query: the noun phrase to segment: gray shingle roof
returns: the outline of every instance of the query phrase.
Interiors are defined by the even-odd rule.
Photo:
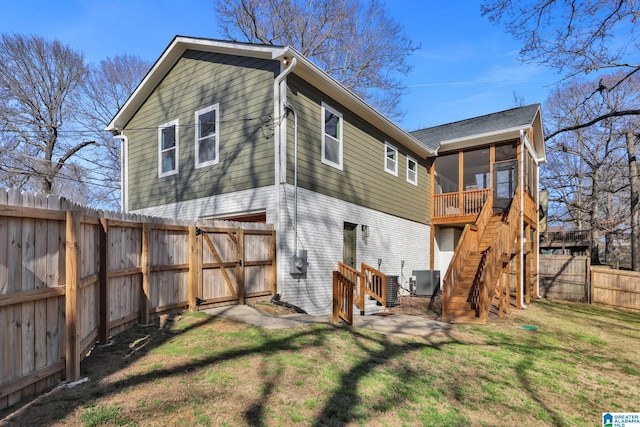
[[[540,104],[534,104],[526,106],[520,107],[477,117],[446,124],[414,131],[409,133],[432,150],[438,149],[442,141],[467,137],[519,127],[527,127],[532,125],[537,112],[540,108]]]

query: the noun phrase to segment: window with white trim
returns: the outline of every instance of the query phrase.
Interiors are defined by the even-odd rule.
[[[213,165],[219,163],[219,103],[213,105],[195,112],[195,168]]]
[[[343,170],[343,115],[334,110],[324,103],[322,103],[322,162],[340,170]]]
[[[161,177],[176,174],[178,171],[178,159],[179,133],[178,129],[179,125],[179,120],[178,119],[161,125],[158,129],[158,144],[159,148],[158,159],[158,165],[159,177]]]
[[[398,172],[398,150],[393,146],[385,142],[385,171],[394,175],[397,176]]]
[[[412,158],[408,156],[407,157],[407,174],[406,176],[407,182],[417,186],[418,172],[418,165],[416,161]]]

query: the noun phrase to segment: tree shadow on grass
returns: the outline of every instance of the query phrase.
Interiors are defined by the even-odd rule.
[[[283,361],[269,356],[298,352],[311,347],[322,349],[322,353],[333,354],[330,337],[337,333],[346,333],[357,346],[359,360],[342,375],[336,389],[332,388],[315,421],[316,425],[340,425],[353,421],[368,421],[367,414],[357,413],[358,394],[357,389],[358,383],[378,367],[407,353],[427,348],[437,349],[455,341],[450,337],[429,342],[429,338],[403,341],[390,339],[375,333],[364,333],[352,328],[345,330],[341,327],[323,324],[275,332],[256,327],[242,325],[235,334],[247,334],[254,338],[245,342],[236,342],[228,347],[221,346],[219,352],[197,357],[169,366],[145,366],[142,371],[119,373],[162,346],[163,351],[170,351],[167,346],[176,345],[173,341],[178,337],[208,326],[215,331],[217,322],[232,322],[211,316],[201,317],[188,315],[189,320],[185,325],[174,329],[158,329],[157,325],[132,328],[115,337],[113,345],[94,349],[91,355],[82,363],[82,374],[91,380],[74,388],[59,388],[16,407],[0,412],[0,420],[6,417],[1,424],[10,426],[29,425],[46,425],[66,417],[79,408],[96,405],[102,399],[117,395],[126,389],[151,384],[159,380],[165,381],[207,369],[228,361],[238,360],[246,356],[265,355],[261,363],[259,389],[256,397],[246,403],[242,416],[246,424],[254,426],[264,426],[270,413],[269,402],[276,393],[282,381]],[[388,389],[383,392],[395,405],[404,402],[408,397],[401,389]],[[407,378],[417,374],[409,367],[405,367],[398,374]],[[384,410],[389,403],[379,400],[371,404],[376,408]],[[188,401],[178,400],[178,404],[169,404],[174,408]],[[141,413],[149,409],[141,408]]]
[[[353,422],[358,423],[371,422],[371,414],[361,412],[360,403],[364,403],[358,395],[358,386],[361,381],[389,362],[406,356],[411,353],[427,349],[439,350],[444,346],[459,343],[449,334],[449,330],[444,330],[446,339],[432,340],[428,337],[400,341],[375,333],[365,334],[356,329],[350,328],[350,332],[359,349],[360,361],[354,365],[346,372],[341,375],[339,383],[315,419],[313,426],[342,426]],[[409,390],[401,385],[389,385],[384,389],[379,391],[378,396],[374,401],[367,402],[364,406],[373,408],[378,411],[385,412],[411,399]],[[419,375],[418,371],[405,364],[401,364],[395,373],[399,378],[399,384],[404,384]]]

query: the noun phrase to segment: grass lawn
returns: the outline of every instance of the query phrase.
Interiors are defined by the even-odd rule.
[[[101,425],[252,426],[308,425],[425,426],[588,426],[601,425],[601,412],[640,411],[640,315],[579,304],[535,301],[524,311],[513,310],[506,320],[492,319],[486,326],[460,325],[427,338],[405,339],[385,336],[364,330],[341,328],[323,324],[284,330],[267,330],[201,314],[186,314],[168,327],[138,327],[115,337],[115,345],[96,349],[83,363],[83,374],[91,380],[73,388],[58,388],[24,406],[0,413],[0,425],[95,426]]]

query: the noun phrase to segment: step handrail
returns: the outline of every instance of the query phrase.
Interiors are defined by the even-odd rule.
[[[479,317],[484,323],[487,320],[493,300],[497,289],[500,276],[503,272],[504,268],[502,257],[503,254],[511,254],[513,250],[512,246],[513,242],[517,236],[520,222],[519,220],[520,210],[520,197],[513,197],[507,216],[500,223],[498,230],[491,243],[484,253],[485,261],[481,274],[479,283],[480,285],[480,306]],[[519,194],[520,186],[517,186],[515,194]]]
[[[343,275],[351,280],[354,284],[354,294],[353,303],[357,305],[360,310],[362,316],[364,315],[365,307],[365,293],[363,288],[364,282],[363,276],[361,272],[354,268],[342,262],[338,262],[338,271]]]
[[[387,285],[387,275],[376,269],[364,263],[361,264],[362,279],[363,285],[362,284],[363,293],[372,297],[380,303],[384,307],[386,307]]]
[[[479,230],[483,230],[486,226],[491,218],[493,209],[493,196],[487,197],[487,199],[474,224],[468,224],[466,225],[455,249],[453,258],[450,263],[442,283],[443,291],[443,303],[442,314],[444,318],[448,313],[448,307],[453,291],[454,286],[464,267],[470,253],[478,249],[480,235]]]

